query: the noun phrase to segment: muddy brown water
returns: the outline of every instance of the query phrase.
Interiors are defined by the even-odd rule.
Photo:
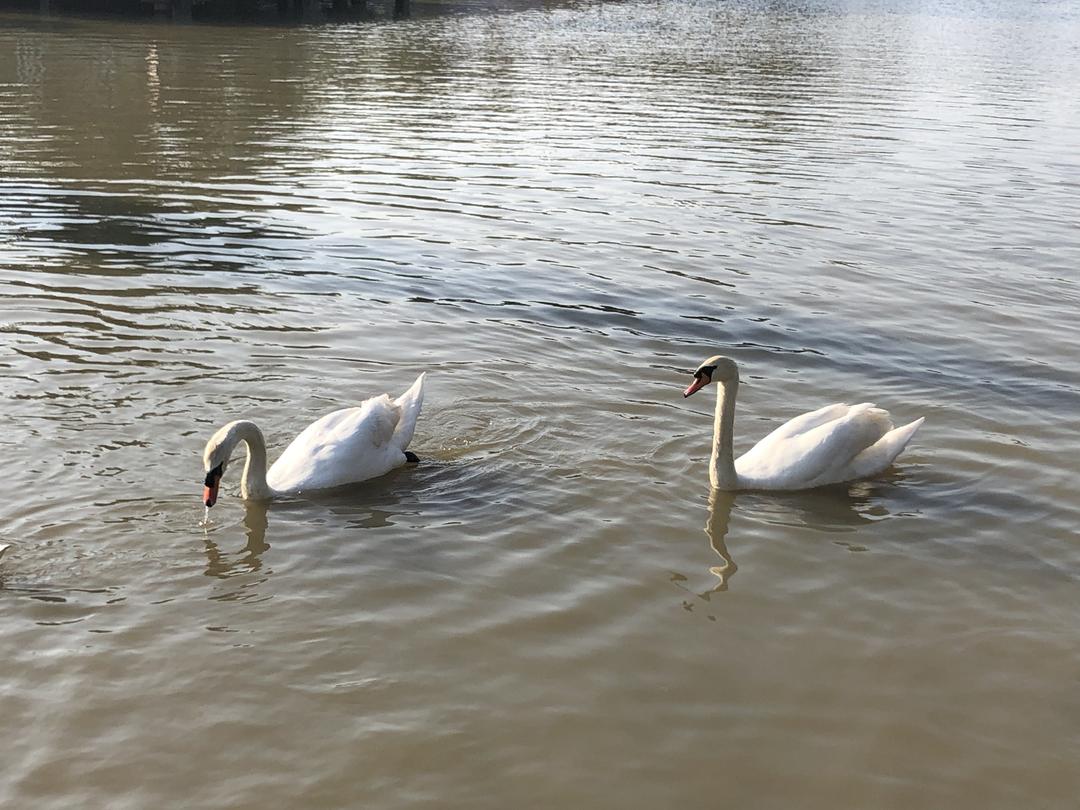
[[[1080,393],[1078,3],[680,3],[658,0],[426,16],[412,21],[317,27],[218,27],[0,15],[0,543],[0,638],[4,650],[0,798],[3,807],[748,808],[1074,808],[1080,787],[1080,510],[1076,495]],[[792,415],[833,401],[869,401],[926,425],[895,469],[879,480],[800,494],[708,496],[707,469],[712,393],[681,399],[689,370],[717,351],[742,364],[737,449]],[[219,423],[244,416],[261,424],[274,453],[315,416],[370,394],[399,391],[427,369],[428,397],[413,446],[424,463],[360,487],[267,505],[242,503],[234,470],[203,528],[201,445]]]

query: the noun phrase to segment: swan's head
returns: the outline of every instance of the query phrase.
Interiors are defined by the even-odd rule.
[[[685,390],[683,394],[684,398],[689,396],[712,382],[723,383],[738,380],[738,368],[735,362],[728,357],[717,355],[705,360],[694,373],[694,380]]]
[[[206,472],[203,501],[207,508],[214,506],[217,500],[219,487],[233,449],[236,444],[231,429],[234,425],[230,423],[215,433],[207,443],[204,450],[204,468]]]

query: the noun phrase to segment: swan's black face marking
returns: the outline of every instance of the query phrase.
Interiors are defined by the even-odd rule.
[[[688,397],[705,386],[710,384],[713,372],[716,370],[716,366],[708,366],[700,368],[694,372],[694,381],[685,389],[683,394],[684,398]]]
[[[216,502],[220,483],[224,470],[224,462],[223,462],[207,472],[204,483],[204,491],[203,502],[207,508],[213,507]]]
[[[219,483],[224,471],[224,463],[222,463],[207,472],[204,483],[205,486],[209,487]]]

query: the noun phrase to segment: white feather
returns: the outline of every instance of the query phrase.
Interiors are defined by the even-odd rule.
[[[787,490],[804,489],[876,475],[889,467],[922,423],[923,418],[898,429],[894,428],[888,412],[866,403],[853,406],[838,404],[793,418],[734,461],[741,489]],[[830,417],[826,420],[809,419],[810,429],[790,429],[792,423],[825,413]]]
[[[232,422],[220,429],[209,441],[204,452],[204,464],[207,471],[228,460],[235,446],[242,441],[248,444],[248,458],[242,481],[242,495],[246,498],[269,498],[335,487],[362,481],[382,475],[407,462],[405,451],[412,438],[423,401],[423,384],[425,375],[421,374],[407,391],[395,400],[385,394],[371,398],[354,407],[337,410],[320,418],[297,435],[267,472],[265,443],[261,432],[253,423],[245,421]]]
[[[738,366],[729,358],[718,355],[706,360],[695,374],[695,380],[683,395],[688,396],[714,381],[718,389],[710,474],[711,485],[720,490],[760,489],[765,490],[800,490],[873,476],[886,470],[902,451],[923,422],[922,418],[896,429],[888,413],[871,403],[830,405],[795,417],[774,430],[747,452],[736,459],[732,450],[736,399],[739,382]]]

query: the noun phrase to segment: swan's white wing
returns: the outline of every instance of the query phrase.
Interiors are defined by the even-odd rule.
[[[775,429],[762,439],[741,458],[748,464],[756,464],[759,457],[763,458],[769,455],[772,451],[773,446],[793,437],[806,432],[821,425],[844,416],[851,410],[852,406],[845,404],[834,404],[826,406],[814,411],[802,414],[791,419]]]
[[[845,408],[843,415],[782,439],[772,439],[761,452],[756,447],[734,462],[741,488],[779,489],[803,489],[847,480],[853,459],[884,436],[893,427],[886,412],[866,403]]]
[[[282,491],[296,491],[333,487],[382,475],[405,461],[401,451],[391,442],[402,415],[400,407],[385,394],[366,401],[357,407],[339,410],[325,416],[310,425],[292,441],[268,472],[267,479],[272,488]]]
[[[400,412],[400,419],[393,433],[392,442],[400,451],[404,451],[411,441],[423,402],[425,373],[421,373],[409,389],[394,401]]]

